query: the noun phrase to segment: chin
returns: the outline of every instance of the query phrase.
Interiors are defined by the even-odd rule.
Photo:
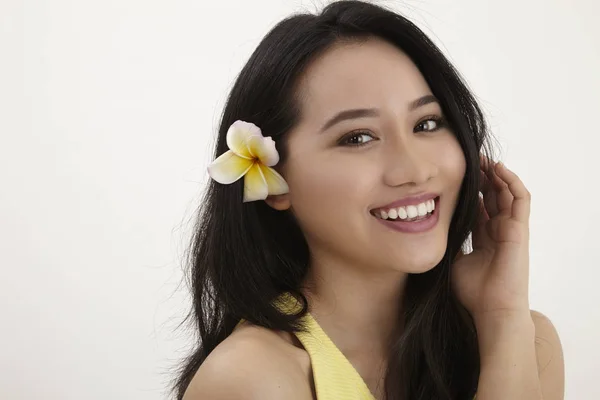
[[[415,254],[411,257],[406,257],[406,254],[396,259],[397,261],[392,264],[395,265],[395,269],[400,270],[403,272],[417,274],[428,272],[437,266],[443,258],[445,252],[432,251],[430,252],[422,252],[419,254]]]
[[[424,264],[418,265],[420,266],[416,266],[408,273],[419,274],[424,273],[429,271],[433,269],[437,266],[439,262],[435,262],[437,263]]]

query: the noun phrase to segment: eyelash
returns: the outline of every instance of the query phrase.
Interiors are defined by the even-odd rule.
[[[418,126],[423,123],[429,121],[434,121],[437,126],[433,129],[425,132],[434,132],[439,130],[447,126],[446,120],[444,117],[434,116],[429,116],[419,122],[417,125]]]
[[[363,136],[370,136],[374,140],[378,139],[372,134],[368,131],[362,130],[354,131],[344,136],[339,140],[339,144],[343,146],[354,147],[360,147],[365,145],[370,142],[356,143],[348,143],[349,140],[355,138]],[[436,116],[430,116],[420,121],[416,126],[419,126],[424,123],[430,121],[434,121],[436,124],[436,128],[429,130],[424,131],[426,132],[433,132],[437,131],[441,129],[447,125],[445,118]]]

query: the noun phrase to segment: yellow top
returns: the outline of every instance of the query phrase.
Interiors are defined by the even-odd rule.
[[[302,319],[306,327],[306,332],[298,332],[294,333],[309,355],[311,363],[316,394],[318,400],[377,400],[362,378],[353,366],[323,330],[311,314],[307,313]],[[281,296],[278,306],[282,311],[294,311],[300,308],[300,305],[294,297],[286,293]]]
[[[376,400],[359,374],[349,361],[330,339],[309,312],[304,318],[308,332],[294,332],[310,357],[317,400],[332,400],[336,399],[359,400]]]
[[[302,319],[306,327],[306,332],[294,332],[295,336],[299,339],[310,358],[317,400],[376,400],[359,374],[349,361],[330,339],[311,314],[307,313]],[[274,303],[280,310],[286,313],[296,313],[301,307],[300,303],[289,293],[285,293]]]

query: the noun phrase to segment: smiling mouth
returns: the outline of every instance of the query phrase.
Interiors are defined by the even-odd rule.
[[[430,231],[438,224],[440,217],[440,196],[417,205],[406,206],[404,211],[397,208],[387,209],[379,209],[371,211],[371,214],[384,226],[394,231],[412,234],[424,234]],[[416,211],[417,215],[413,216]]]
[[[379,219],[392,222],[392,221],[405,222],[413,222],[425,220],[431,217],[439,206],[439,201],[440,197],[439,197],[417,204],[386,209],[381,209],[371,210],[371,214],[375,217]]]

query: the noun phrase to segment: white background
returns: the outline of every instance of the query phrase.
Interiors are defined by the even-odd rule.
[[[163,399],[171,368],[189,343],[189,335],[176,327],[187,310],[188,300],[182,278],[182,258],[206,176],[205,171],[224,99],[239,69],[267,30],[290,12],[318,9],[322,1],[280,0],[169,0],[68,1],[0,0],[0,399]],[[413,18],[448,53],[481,101],[501,146],[501,158],[520,175],[532,193],[531,240],[531,306],[549,315],[559,330],[566,355],[567,400],[599,399],[600,341],[600,303],[598,250],[598,161],[600,97],[600,6],[596,0],[409,0],[385,2]]]

